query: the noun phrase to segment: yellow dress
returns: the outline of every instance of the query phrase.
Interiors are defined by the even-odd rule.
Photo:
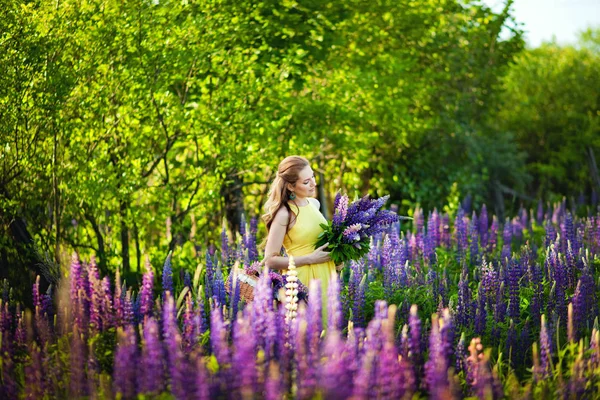
[[[284,238],[283,245],[287,254],[296,257],[307,255],[312,253],[315,249],[314,244],[316,243],[318,236],[323,230],[318,224],[327,223],[325,218],[313,203],[309,201],[309,205],[300,207],[291,202],[288,203],[292,211],[296,216],[296,221]],[[325,328],[327,321],[327,294],[331,273],[336,271],[335,264],[332,260],[325,263],[303,265],[297,268],[298,278],[305,286],[309,287],[311,281],[319,278],[321,282],[322,308],[323,323]]]

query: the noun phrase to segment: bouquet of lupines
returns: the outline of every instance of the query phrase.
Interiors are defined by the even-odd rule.
[[[400,220],[397,214],[391,211],[381,209],[388,199],[389,195],[373,200],[367,195],[349,204],[348,196],[338,193],[335,198],[333,219],[326,224],[319,224],[324,230],[319,236],[314,248],[322,247],[325,243],[330,243],[326,250],[330,252],[331,259],[338,265],[350,260],[358,260],[369,252],[371,237],[383,231],[391,224]]]

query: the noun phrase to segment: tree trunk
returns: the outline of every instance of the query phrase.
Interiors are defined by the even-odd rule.
[[[221,188],[221,195],[225,203],[225,215],[230,229],[232,233],[232,238],[235,243],[237,234],[239,232],[242,215],[244,211],[242,184],[242,180],[236,172],[238,171],[234,171],[227,176],[227,177]]]
[[[127,205],[123,200],[120,203],[121,231],[121,244],[123,264],[123,271],[124,275],[129,275],[130,271],[129,241],[129,232],[128,227],[126,223],[127,209]]]
[[[95,233],[98,246],[98,251],[96,255],[98,262],[98,267],[102,272],[106,273],[106,255],[104,246],[104,242],[102,233],[94,217],[87,210],[84,214],[85,218],[89,221],[92,226],[94,233]]]
[[[139,237],[139,233],[137,225],[134,219],[133,224],[133,229],[134,237],[136,248],[137,268],[137,271],[140,272],[141,270],[141,256],[142,258]]]
[[[588,163],[589,161],[590,175],[593,186],[595,189],[596,193],[600,193],[600,176],[596,162],[593,148],[589,145],[587,149]]]

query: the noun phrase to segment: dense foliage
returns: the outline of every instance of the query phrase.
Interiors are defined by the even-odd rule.
[[[308,307],[300,307],[296,318],[286,323],[284,303],[274,303],[269,274],[263,274],[256,288],[254,301],[248,305],[239,301],[239,293],[227,297],[224,288],[227,273],[234,263],[249,265],[257,261],[256,236],[246,228],[237,244],[224,239],[219,250],[212,248],[202,256],[194,275],[175,266],[170,253],[161,269],[148,262],[139,292],[124,284],[118,274],[113,284],[108,276],[102,277],[93,258],[88,264],[73,256],[69,277],[62,279],[56,293],[42,293],[37,282],[33,287],[35,311],[23,310],[5,286],[0,309],[2,394],[31,398],[64,397],[133,398],[137,395],[183,398],[373,398],[392,399],[431,396],[437,398],[594,398],[600,396],[600,334],[598,324],[598,302],[600,279],[600,213],[578,218],[563,202],[546,209],[521,210],[518,215],[501,223],[483,207],[478,213],[460,208],[452,223],[448,214],[416,212],[414,226],[404,234],[397,225],[380,235],[365,259],[348,264],[340,280],[334,279],[329,287],[327,304],[321,304],[320,286],[316,280],[310,287]],[[327,321],[322,320],[321,306],[328,308]]]

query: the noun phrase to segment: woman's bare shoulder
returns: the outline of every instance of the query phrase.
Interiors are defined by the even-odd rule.
[[[318,209],[320,209],[320,203],[318,199],[314,198],[308,198],[308,200],[314,204],[317,208]]]
[[[285,207],[281,207],[276,213],[274,217],[274,222],[284,222],[286,225],[287,223],[290,215],[288,209]]]

